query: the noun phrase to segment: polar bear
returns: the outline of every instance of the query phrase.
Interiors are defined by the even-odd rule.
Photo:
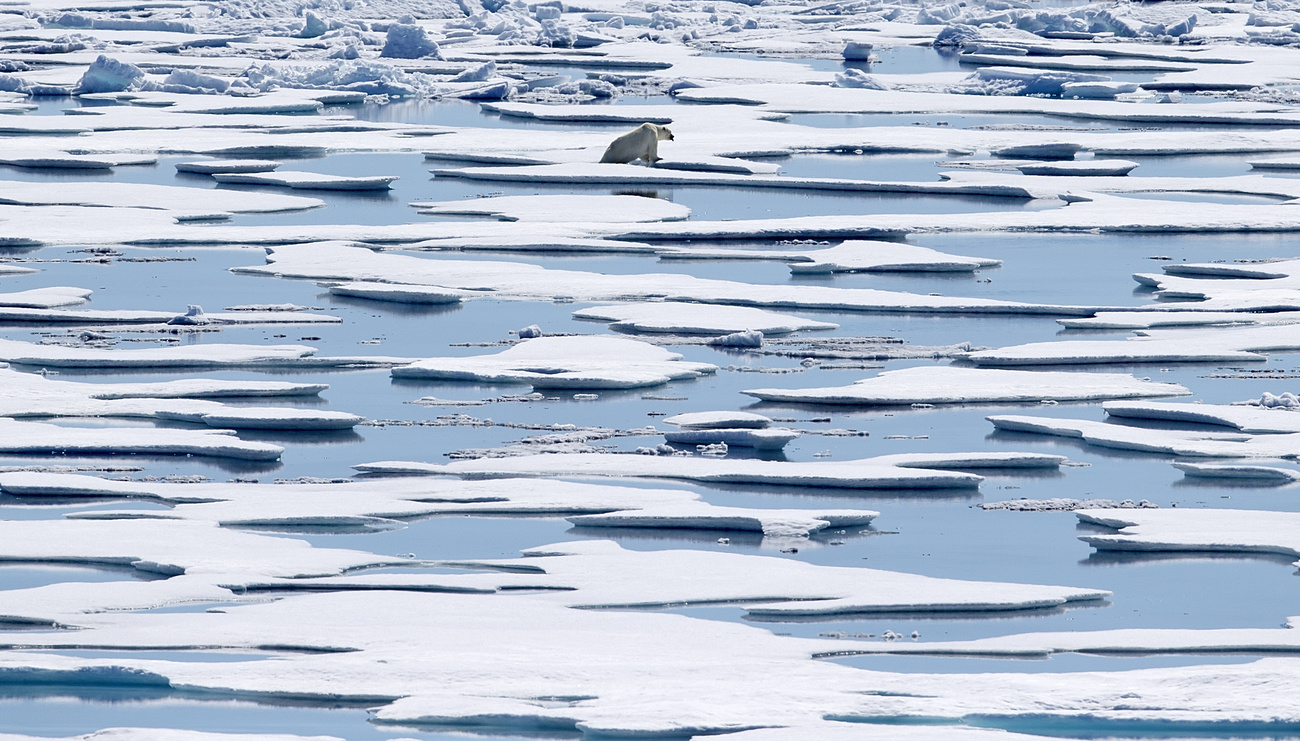
[[[659,160],[657,153],[657,141],[672,141],[675,137],[667,127],[649,123],[644,123],[635,129],[617,138],[609,145],[601,159],[600,163],[630,163],[638,159],[642,159],[651,164]]]

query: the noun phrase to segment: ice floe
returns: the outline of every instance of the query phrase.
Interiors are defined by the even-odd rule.
[[[764,401],[848,405],[900,405],[918,403],[941,404],[979,403],[1035,403],[1039,401],[1084,401],[1113,398],[1186,395],[1191,392],[1181,385],[1141,380],[1128,375],[1048,371],[1017,371],[947,366],[919,366],[880,373],[848,386],[800,389],[749,389],[741,392]]]
[[[683,429],[714,429],[765,428],[771,426],[774,420],[763,415],[749,412],[707,411],[709,412],[691,412],[665,417],[662,421],[666,424],[674,425]]]
[[[316,357],[314,348],[298,345],[243,345],[218,343],[121,350],[37,344],[13,340],[0,340],[0,360],[16,364],[55,368],[204,368],[231,367],[386,367],[406,364],[412,359],[378,356],[334,357]]]
[[[1035,343],[971,352],[964,355],[964,359],[982,366],[1022,366],[1121,363],[1125,364],[1152,363],[1209,363],[1258,362],[1266,360],[1268,352],[1300,349],[1300,328],[1295,325],[1263,325],[1242,327],[1150,330],[1127,340],[1068,340]]]
[[[93,291],[87,289],[69,287],[48,287],[17,292],[0,294],[0,307],[12,308],[45,309],[78,305],[86,303]]]
[[[1298,516],[1294,513],[1273,511],[1182,508],[1151,510],[1082,510],[1075,513],[1081,521],[1116,529],[1118,533],[1081,535],[1080,539],[1100,550],[1271,553],[1300,558],[1300,540],[1296,539]]]
[[[745,250],[690,247],[671,247],[659,249],[658,253],[661,259],[697,259],[778,260],[788,262],[794,274],[813,274],[851,272],[970,272],[981,268],[1001,265],[1000,260],[952,255],[928,248],[903,243],[860,240],[848,240],[837,246],[823,249]]]
[[[1267,458],[1294,457],[1300,454],[1300,433],[1254,435],[1238,433],[1156,429],[1104,423],[1090,420],[1066,419],[1021,415],[996,415],[986,418],[999,430],[1034,433],[1080,439],[1088,444],[1101,447],[1194,457],[1225,458]]]
[[[751,330],[759,331],[765,335],[778,335],[803,330],[828,330],[838,328],[838,324],[813,320],[747,307],[718,306],[672,302],[642,302],[613,304],[577,310],[573,314],[576,318],[609,321],[612,329],[627,332],[718,335]]]
[[[683,445],[709,445],[722,444],[727,446],[746,447],[762,450],[773,450],[780,449],[801,435],[798,431],[782,428],[766,428],[762,429],[744,428],[732,429],[711,427],[700,429],[686,429],[664,432],[667,443]]]
[[[319,430],[348,429],[363,421],[363,417],[335,411],[278,407],[232,406],[210,398],[277,395],[296,396],[319,392],[321,385],[306,386],[281,383],[262,386],[225,382],[207,382],[197,379],[170,384],[107,384],[71,382],[0,368],[0,416],[16,418],[63,417],[124,417],[190,421],[218,428]],[[162,394],[157,397],[149,395],[154,388]]]
[[[268,185],[285,187],[298,190],[321,190],[362,191],[389,190],[397,176],[344,176],[285,170],[270,172],[222,172],[212,173],[212,177],[220,183],[251,185]]]
[[[1116,418],[1158,420],[1223,426],[1252,434],[1283,434],[1300,433],[1300,414],[1294,414],[1285,408],[1277,409],[1255,405],[1224,405],[1166,402],[1108,402],[1102,406],[1107,414]]]
[[[544,337],[528,340],[494,355],[432,358],[393,368],[392,375],[398,378],[471,381],[495,383],[527,383],[539,388],[639,388],[660,385],[676,380],[685,380],[717,372],[717,367],[710,364],[684,361],[681,355],[656,346],[629,339],[603,336],[579,336],[575,337]]]
[[[226,160],[206,160],[178,163],[175,166],[178,172],[183,172],[201,174],[231,173],[252,173],[273,171],[282,165],[279,161],[272,160],[228,159]]]
[[[359,471],[375,474],[398,474],[451,475],[471,479],[521,476],[618,477],[679,479],[699,482],[874,489],[932,489],[977,487],[983,477],[959,470],[990,468],[1056,468],[1065,459],[1059,456],[1014,453],[956,454],[904,454],[837,462],[817,462],[737,460],[697,457],[624,455],[618,454],[558,454],[458,461],[445,464],[393,461],[367,463],[354,466]]]
[[[155,518],[215,521],[225,526],[370,528],[392,529],[411,519],[450,515],[609,516],[609,521],[574,519],[574,523],[589,527],[664,527],[761,532],[784,537],[803,537],[832,526],[865,525],[879,513],[868,510],[777,510],[709,505],[691,491],[562,482],[543,479],[467,481],[445,478],[403,478],[323,484],[189,484],[113,481],[87,476],[19,472],[0,474],[0,492],[33,500],[43,497],[64,497],[153,500],[172,505],[169,512],[150,515]],[[137,511],[98,510],[82,516],[100,519],[149,517]]]
[[[665,200],[629,195],[531,195],[527,196],[502,196],[469,200],[441,202],[416,202],[411,204],[421,215],[450,215],[491,216],[504,221],[581,222],[639,222],[684,220],[692,213],[688,207]]]
[[[101,427],[89,428],[56,426],[52,424],[0,419],[0,452],[15,454],[60,455],[192,455],[262,461],[277,460],[284,449],[273,444],[240,440],[227,430],[185,430],[126,427]]]
[[[869,289],[852,289],[799,285],[767,285],[704,279],[675,274],[610,275],[579,271],[548,269],[531,264],[499,261],[436,259],[377,252],[348,244],[333,242],[273,247],[266,265],[233,268],[239,273],[313,279],[386,282],[495,292],[495,298],[534,298],[602,301],[659,298],[677,301],[768,307],[933,313],[1091,315],[1098,307],[1074,307],[1003,301],[992,299],[933,296]]]

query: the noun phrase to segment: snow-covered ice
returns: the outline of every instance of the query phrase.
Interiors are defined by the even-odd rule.
[[[710,364],[684,361],[680,354],[635,340],[604,336],[577,336],[573,337],[544,337],[527,340],[496,354],[467,357],[432,358],[393,368],[392,375],[396,378],[473,381],[495,383],[526,383],[542,389],[578,388],[608,389],[639,388],[661,385],[671,381],[690,379],[717,372],[717,367]]]
[[[823,388],[785,389],[770,388],[745,390],[741,392],[764,401],[846,405],[900,405],[918,403],[941,404],[979,403],[1035,403],[1042,400],[1063,401],[1087,401],[1103,399],[1186,395],[1190,393],[1184,386],[1138,379],[1128,375],[1046,371],[1020,371],[949,366],[920,366],[884,372],[848,386]]]
[[[532,195],[528,196],[504,196],[443,202],[416,202],[411,204],[422,215],[455,215],[490,216],[504,221],[585,222],[639,222],[683,220],[690,216],[690,208],[666,200],[629,195],[596,196],[554,195]]]
[[[573,314],[576,318],[609,321],[612,329],[628,332],[719,335],[750,330],[760,331],[765,335],[778,335],[803,330],[826,330],[837,329],[839,325],[829,322],[814,320],[748,307],[719,306],[670,302],[643,302],[603,305],[576,310]]]
[[[694,457],[599,454],[558,454],[458,461],[445,464],[393,461],[360,464],[353,467],[365,473],[453,475],[471,479],[523,476],[621,477],[679,479],[704,482],[874,489],[932,489],[977,487],[982,477],[959,470],[1010,467],[1056,468],[1065,459],[1059,456],[1012,453],[968,454],[903,454],[837,462],[813,462],[721,459]]]

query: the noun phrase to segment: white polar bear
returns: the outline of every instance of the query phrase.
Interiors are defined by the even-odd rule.
[[[629,163],[641,158],[648,163],[658,162],[657,147],[658,141],[672,141],[675,137],[667,127],[649,123],[644,123],[635,129],[617,138],[609,145],[601,159],[600,163]]]

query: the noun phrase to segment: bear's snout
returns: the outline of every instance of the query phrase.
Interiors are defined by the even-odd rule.
[[[670,131],[668,135],[668,140],[671,141],[675,140],[674,136]]]

